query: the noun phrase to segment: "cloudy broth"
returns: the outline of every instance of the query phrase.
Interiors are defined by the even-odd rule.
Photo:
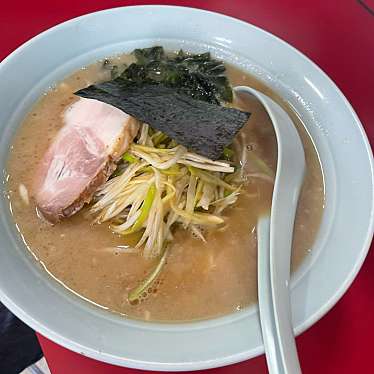
[[[130,304],[127,299],[127,292],[134,288],[156,264],[156,260],[147,260],[135,253],[126,253],[112,248],[119,246],[133,246],[135,238],[126,238],[113,234],[106,224],[94,225],[85,208],[80,213],[53,226],[42,221],[37,217],[31,186],[38,162],[62,125],[62,112],[78,98],[72,93],[90,84],[109,79],[109,71],[104,69],[101,61],[71,75],[52,89],[37,102],[23,121],[14,139],[8,163],[9,183],[9,194],[14,219],[30,250],[49,273],[67,288],[98,305],[131,318],[161,321],[183,321],[212,318],[242,309],[257,300],[256,260],[257,254],[255,227],[260,214],[269,209],[273,185],[265,180],[249,177],[236,204],[223,213],[227,222],[224,229],[208,233],[206,243],[191,236],[190,232],[177,230],[166,265],[160,277],[145,300],[135,305]],[[307,171],[296,218],[292,260],[292,270],[296,269],[308,254],[312,246],[321,221],[324,201],[323,177],[317,153],[300,120],[290,107],[261,82],[232,66],[227,66],[227,73],[232,85],[249,85],[268,95],[284,107],[292,118],[299,131],[305,148]],[[254,101],[244,103],[234,102],[252,113],[249,121],[238,136],[245,149],[247,162],[245,173],[251,173],[251,153],[257,154],[274,172],[276,167],[276,138],[269,118],[262,106]],[[29,206],[20,197],[20,185],[25,186],[31,196]],[[132,58],[125,54],[117,59],[128,63]]]

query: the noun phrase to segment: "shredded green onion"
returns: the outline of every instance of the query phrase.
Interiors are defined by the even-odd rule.
[[[234,151],[232,149],[225,147],[223,151],[223,155],[226,160],[232,160],[234,156]]]
[[[127,162],[130,163],[135,163],[139,161],[140,160],[136,157],[126,152],[127,153],[123,154],[122,159]]]
[[[96,195],[96,203],[92,206],[91,211],[96,214],[98,222],[110,221],[110,226],[113,231],[122,235],[128,235],[143,230],[142,236],[136,245],[137,249],[143,246],[143,255],[147,257],[160,257],[163,246],[172,236],[172,230],[175,225],[179,225],[194,232],[200,232],[196,225],[203,227],[218,227],[224,223],[224,219],[220,215],[221,211],[236,202],[237,194],[231,194],[239,189],[237,184],[229,183],[224,180],[225,176],[232,174],[234,169],[228,162],[214,161],[188,151],[160,132],[151,132],[148,125],[143,123],[138,139],[121,158],[128,163],[128,167],[119,175],[109,180]],[[160,148],[164,141],[166,145],[173,148]],[[212,203],[220,199],[218,205]]]
[[[136,232],[140,229],[147,218],[154,200],[156,189],[154,182],[149,188],[144,200],[144,201],[140,209],[140,214],[139,216],[133,225],[130,229],[124,232],[122,232],[123,235],[127,235]]]
[[[156,132],[152,137],[152,139],[154,146],[159,146],[160,144],[168,139],[168,136],[165,134],[161,132]]]
[[[160,273],[167,257],[166,243],[171,243],[174,228],[178,226],[189,230],[205,242],[203,233],[205,228],[218,229],[224,225],[223,210],[235,203],[239,194],[240,187],[235,176],[235,168],[227,161],[214,161],[189,151],[158,131],[153,131],[148,125],[143,124],[136,140],[121,157],[127,164],[121,166],[116,172],[95,195],[95,203],[90,210],[96,217],[97,222],[109,221],[111,230],[121,235],[128,235],[139,232],[139,239],[134,247],[142,250],[143,256],[147,258],[160,258],[159,263],[140,285],[131,291],[128,296],[130,302],[137,300],[150,286]],[[224,158],[232,160],[234,155],[230,148],[224,148]]]
[[[232,192],[233,191],[229,191],[225,190],[224,193],[224,197],[225,197],[229,196]]]
[[[129,302],[132,303],[140,299],[141,295],[148,290],[153,283],[157,278],[161,272],[164,265],[165,265],[168,253],[168,248],[166,247],[157,265],[146,277],[138,286],[129,292],[128,297]]]

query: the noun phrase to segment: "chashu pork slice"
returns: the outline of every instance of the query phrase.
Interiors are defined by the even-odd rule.
[[[90,201],[94,193],[101,185],[105,183],[116,167],[115,163],[131,144],[139,129],[139,125],[137,120],[124,112],[108,104],[96,100],[81,98],[67,109],[64,114],[64,124],[42,159],[38,168],[34,185],[34,195],[38,210],[49,222],[55,223],[63,218],[71,216],[81,209],[85,203]]]

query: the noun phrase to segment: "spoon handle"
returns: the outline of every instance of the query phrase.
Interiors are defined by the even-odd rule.
[[[270,374],[297,374],[301,373],[292,326],[290,307],[290,301],[288,295],[283,301],[283,307],[289,312],[280,314],[275,311],[274,306],[273,289],[271,279],[270,252],[270,217],[268,215],[260,217],[257,227],[258,245],[258,292],[261,328],[264,342],[268,369]]]

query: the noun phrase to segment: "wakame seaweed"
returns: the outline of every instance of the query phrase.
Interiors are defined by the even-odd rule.
[[[225,147],[229,145],[236,134],[248,120],[250,114],[233,108],[228,108],[192,98],[183,93],[176,92],[174,88],[168,87],[163,84],[145,84],[141,86],[124,84],[120,78],[105,83],[94,85],[76,92],[79,96],[98,100],[117,107],[141,121],[149,124],[152,128],[161,131],[179,143],[203,156],[214,160],[221,157]]]
[[[225,67],[222,61],[219,61],[212,58],[209,52],[200,54],[189,54],[181,50],[176,54],[167,55],[161,46],[142,49],[135,49],[133,53],[136,62],[127,67],[117,79],[122,80],[121,85],[140,86],[144,84],[157,84],[161,83],[168,87],[173,88],[193,98],[211,103],[218,104],[222,102],[231,102],[233,98],[232,91],[228,80],[225,74]]]

